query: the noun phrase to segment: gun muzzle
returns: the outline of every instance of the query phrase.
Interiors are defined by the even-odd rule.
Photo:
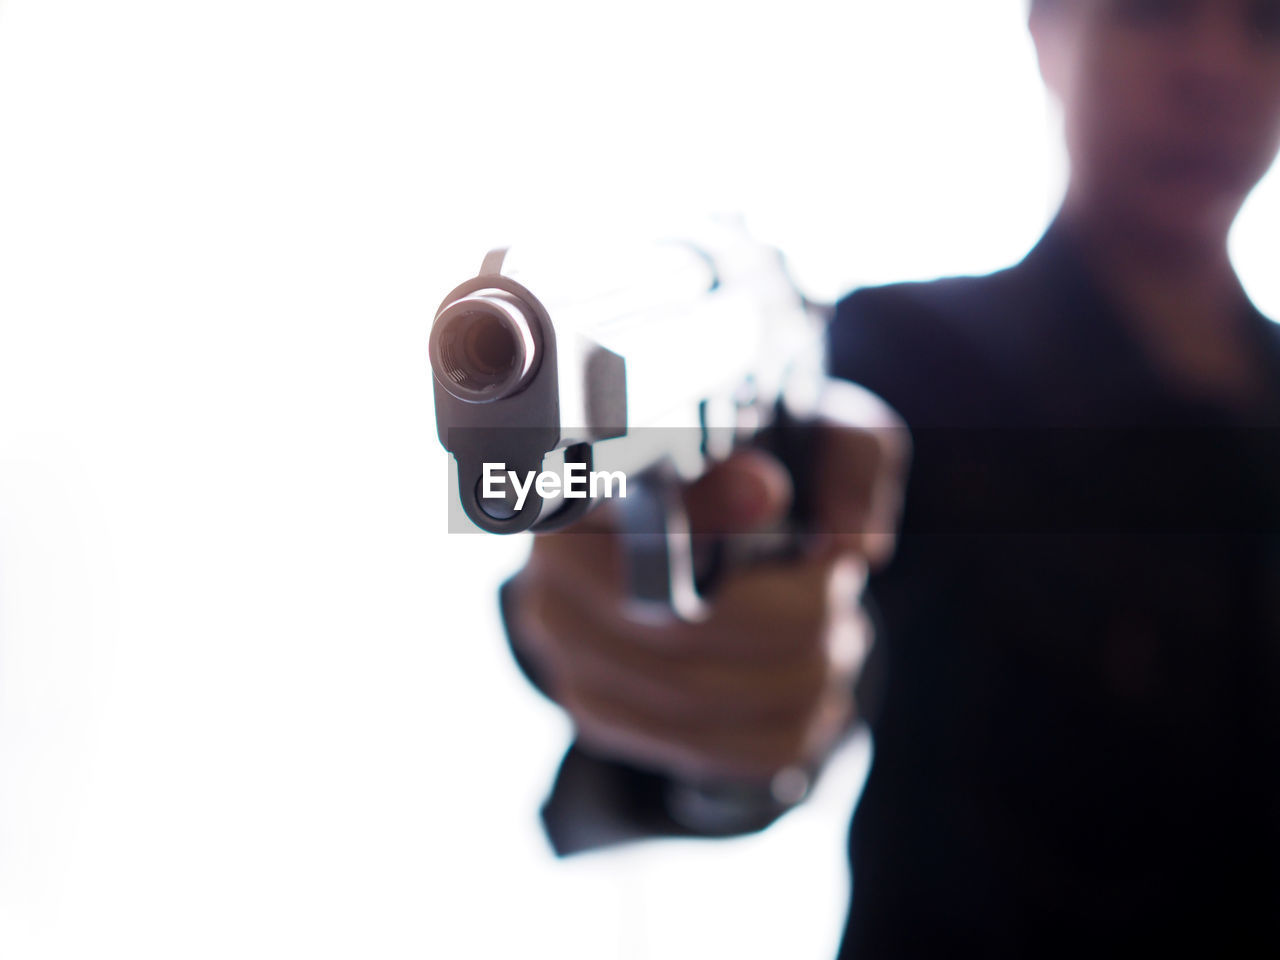
[[[435,378],[448,393],[460,400],[470,403],[488,403],[511,396],[526,387],[536,372],[540,360],[541,328],[536,316],[513,294],[497,289],[482,289],[466,295],[442,308],[436,318],[429,339],[429,356]]]

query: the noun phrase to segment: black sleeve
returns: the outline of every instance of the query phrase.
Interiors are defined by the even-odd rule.
[[[949,359],[963,352],[938,317],[935,300],[948,292],[941,283],[902,284],[858,289],[839,301],[826,330],[826,371],[828,376],[857,383],[889,404],[913,432],[912,443],[918,448],[916,428],[945,420],[956,408],[954,402],[939,404],[936,399],[948,391],[948,381],[955,376]],[[889,683],[892,655],[886,613],[895,613],[902,591],[893,589],[892,580],[911,580],[902,568],[904,544],[900,543],[897,555],[887,569],[872,573],[863,596],[863,605],[871,621],[874,641],[856,681],[855,696],[860,719],[877,732]],[[918,472],[912,468],[908,474],[905,515],[918,487]]]
[[[826,368],[829,376],[857,383],[886,401],[911,428],[932,419],[925,402],[937,396],[951,375],[947,361],[948,353],[959,353],[958,345],[945,343],[945,330],[912,292],[914,285],[861,288],[839,301],[826,331]]]

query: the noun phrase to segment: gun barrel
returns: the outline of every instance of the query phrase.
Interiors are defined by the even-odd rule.
[[[541,358],[541,328],[536,316],[514,295],[499,289],[483,289],[462,297],[442,309],[433,326],[429,340],[429,356],[434,376],[444,389],[461,401],[480,404],[493,402],[517,393],[527,385],[536,372]]]

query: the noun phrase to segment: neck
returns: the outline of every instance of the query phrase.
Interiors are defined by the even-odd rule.
[[[1250,347],[1243,322],[1248,301],[1229,261],[1225,227],[1219,235],[1191,239],[1160,236],[1124,222],[1094,204],[1092,210],[1069,195],[1060,218],[1076,240],[1087,265],[1109,299],[1119,307],[1119,316],[1154,366],[1183,392],[1215,397],[1220,402],[1247,408],[1258,401],[1264,386],[1260,369]]]
[[[1208,235],[1170,236],[1144,226],[1125,222],[1124,218],[1080,201],[1075,191],[1070,191],[1063,206],[1062,220],[1078,241],[1089,266],[1111,295],[1124,305],[1144,327],[1172,332],[1170,328],[1214,328],[1239,316],[1244,295],[1227,253],[1227,228]]]

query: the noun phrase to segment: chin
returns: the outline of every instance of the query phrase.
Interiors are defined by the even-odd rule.
[[[1130,213],[1143,232],[1155,240],[1162,241],[1174,247],[1198,250],[1218,250],[1224,246],[1227,235],[1244,199],[1235,192],[1226,192],[1208,185],[1193,183],[1161,184],[1158,188],[1140,191],[1142,202],[1132,205]]]

